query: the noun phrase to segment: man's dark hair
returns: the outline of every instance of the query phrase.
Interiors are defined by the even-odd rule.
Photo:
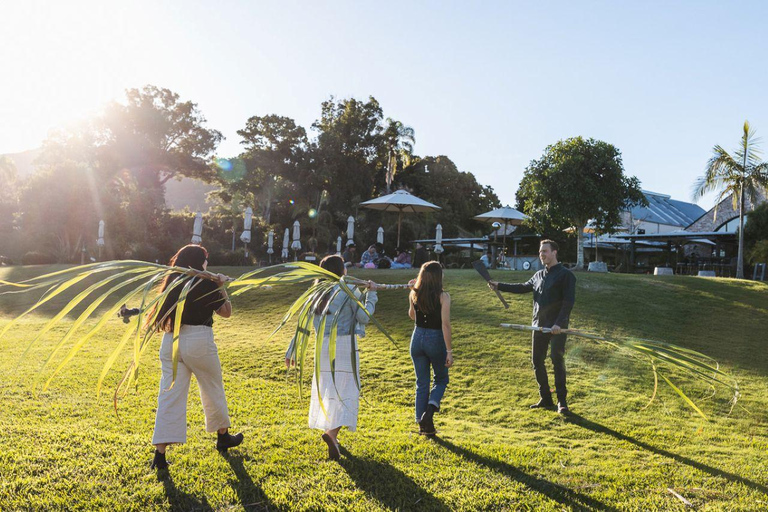
[[[547,244],[549,245],[551,250],[554,251],[559,251],[559,249],[558,245],[555,241],[548,239],[543,239],[545,240],[541,240],[540,245]]]

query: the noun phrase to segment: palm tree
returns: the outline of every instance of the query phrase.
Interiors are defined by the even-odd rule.
[[[399,121],[388,118],[388,125],[383,134],[385,140],[387,151],[386,189],[387,194],[391,193],[391,187],[397,168],[398,156],[403,163],[403,167],[409,165],[415,141],[415,133],[413,128],[404,125]]]
[[[768,162],[762,162],[759,157],[761,152],[758,146],[759,139],[755,138],[755,131],[750,126],[749,122],[745,120],[741,142],[737,149],[731,154],[718,145],[713,148],[713,154],[709,161],[704,175],[697,180],[694,185],[694,201],[711,191],[719,191],[716,205],[731,194],[734,209],[738,207],[739,211],[739,235],[736,278],[744,279],[744,210],[746,197],[753,204],[759,199],[761,192],[768,190]]]

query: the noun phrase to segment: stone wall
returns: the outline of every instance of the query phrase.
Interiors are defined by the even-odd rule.
[[[708,232],[715,231],[717,227],[734,218],[738,217],[738,203],[736,208],[733,207],[733,203],[732,196],[728,196],[715,207],[711,209],[685,229],[695,232]],[[760,196],[754,205],[746,197],[745,204],[745,214],[755,208],[754,207],[768,199],[764,194],[760,194]]]

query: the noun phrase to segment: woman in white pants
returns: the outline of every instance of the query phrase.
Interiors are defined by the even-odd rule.
[[[219,273],[217,283],[200,277],[200,282],[194,283],[187,296],[182,314],[179,338],[179,356],[176,379],[172,388],[173,376],[172,360],[175,305],[183,286],[176,287],[164,301],[151,328],[164,331],[160,352],[162,372],[153,440],[155,452],[151,468],[165,469],[168,465],[165,454],[167,445],[186,442],[186,409],[191,376],[196,375],[206,420],[206,432],[218,432],[216,448],[221,452],[238,445],[243,441],[243,433],[233,436],[229,434],[230,420],[223,386],[221,366],[212,330],[214,312],[224,318],[231,317],[232,307],[225,290],[221,286],[227,277]],[[168,265],[204,271],[207,267],[207,252],[202,246],[188,245],[178,251]],[[160,290],[165,290],[180,274],[172,274],[166,278]]]
[[[337,294],[328,307],[320,359],[320,369],[319,382],[317,376],[313,376],[309,417],[309,426],[323,431],[322,440],[328,445],[328,458],[337,461],[340,457],[340,447],[338,441],[338,433],[345,425],[351,432],[356,430],[359,405],[359,390],[354,373],[359,376],[359,362],[357,346],[357,337],[365,337],[365,326],[369,321],[369,316],[343,292]],[[344,261],[339,255],[332,255],[324,258],[320,263],[321,267],[340,276],[347,275]],[[333,316],[339,311],[337,327],[335,370],[335,383],[330,369],[329,342]],[[313,322],[316,333],[320,328],[327,303],[338,289],[337,284],[315,308]],[[365,307],[369,314],[374,314],[377,295],[374,282],[368,281]],[[296,363],[295,344],[293,340],[288,349],[285,362],[288,367]],[[325,410],[321,408],[320,397]]]

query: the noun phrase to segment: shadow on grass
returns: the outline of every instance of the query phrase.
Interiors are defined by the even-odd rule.
[[[429,510],[446,511],[450,509],[446,504],[416,484],[411,478],[391,465],[372,459],[356,457],[343,447],[341,447],[341,453],[345,456],[338,462],[348,474],[358,488],[386,508],[396,510]]]
[[[244,465],[244,461],[248,459],[243,455],[231,455],[225,454],[222,456],[226,459],[233,471],[237,480],[232,482],[232,486],[238,496],[240,503],[245,510],[256,510],[260,511],[281,510],[281,508],[271,502],[262,489],[253,480]]]
[[[207,511],[213,509],[205,497],[199,497],[185,492],[179,489],[174,482],[168,469],[162,469],[157,471],[157,480],[163,483],[165,493],[172,510],[187,511],[198,510]]]
[[[567,422],[597,433],[608,435],[618,440],[625,441],[645,450],[674,460],[678,462],[689,466],[716,477],[720,477],[734,483],[739,483],[764,494],[768,495],[768,487],[735,474],[724,471],[672,452],[654,446],[600,424],[587,419],[582,416],[573,413],[567,418]]]
[[[618,509],[581,493],[544,479],[526,473],[516,467],[502,461],[481,455],[456,445],[439,437],[433,437],[434,442],[468,461],[481,465],[506,476],[525,485],[529,488],[559,503],[573,507],[579,510],[595,510],[614,511]]]

